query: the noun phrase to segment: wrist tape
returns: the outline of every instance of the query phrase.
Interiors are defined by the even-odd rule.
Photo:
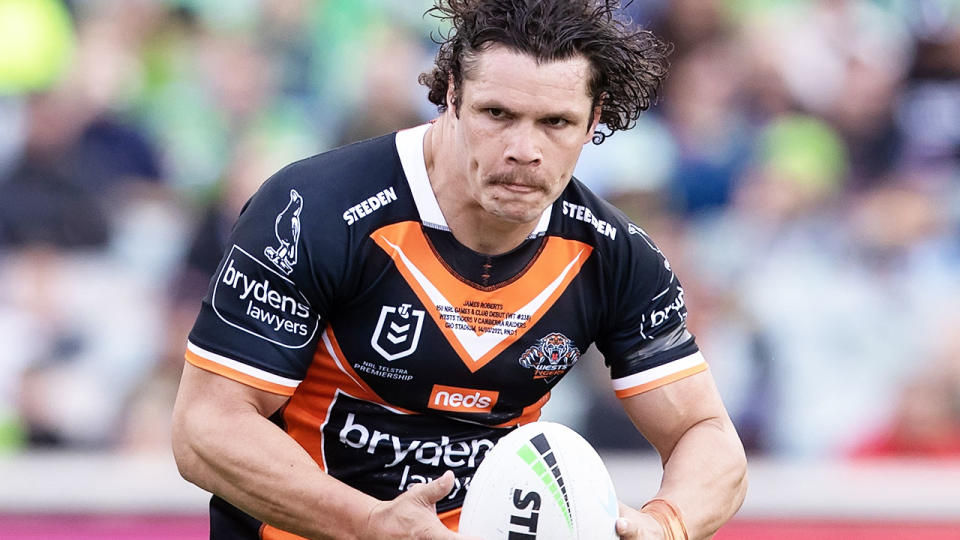
[[[664,499],[657,498],[649,501],[641,508],[641,511],[650,515],[660,524],[664,532],[665,540],[690,540],[684,524],[678,510],[671,503]]]

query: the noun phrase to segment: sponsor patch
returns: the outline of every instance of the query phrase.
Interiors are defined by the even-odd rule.
[[[568,202],[564,200],[562,203],[562,209],[563,215],[583,222],[589,224],[596,229],[599,233],[608,237],[612,240],[616,240],[617,230],[612,224],[598,218],[588,207]]]
[[[494,391],[448,386],[436,384],[432,390],[428,407],[432,409],[454,412],[481,413],[489,413],[498,400],[499,393]]]
[[[214,287],[211,304],[218,317],[227,324],[272,343],[288,348],[300,348],[310,343],[319,325],[319,321],[306,299],[293,282],[258,260],[238,246],[233,245],[222,267]]]
[[[465,429],[462,422],[423,415],[405,415],[383,406],[357,399],[338,390],[321,430],[323,434],[323,466],[328,473],[372,496],[385,500],[392,499],[414,485],[431,481],[451,469],[455,474],[454,488],[436,504],[439,512],[460,506],[476,468],[501,435],[509,431],[500,429],[478,429],[474,424]]]
[[[303,197],[295,190],[291,189],[289,203],[276,217],[274,231],[279,245],[266,247],[264,253],[268,260],[287,275],[293,272],[293,266],[297,263],[298,255],[298,248],[301,226],[299,217],[303,206]]]
[[[685,305],[684,292],[682,287],[677,286],[675,289],[675,296],[668,302],[660,308],[654,308],[648,313],[641,315],[640,333],[646,339],[653,339],[646,334],[656,329],[674,317],[678,317],[682,321],[686,319],[687,315],[687,311]],[[672,290],[669,287],[652,299],[656,301],[664,297],[669,298],[668,293]]]
[[[343,213],[342,217],[348,226],[369,215],[381,208],[397,200],[397,196],[394,187],[385,189],[349,208]]]
[[[555,377],[563,375],[579,360],[580,352],[573,342],[561,333],[553,332],[540,339],[522,354],[519,361],[521,366],[534,370],[533,379],[542,379],[549,384]]]

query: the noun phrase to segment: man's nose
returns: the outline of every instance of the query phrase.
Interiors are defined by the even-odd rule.
[[[542,161],[542,150],[537,131],[534,126],[521,124],[514,127],[508,131],[505,152],[505,159],[510,163],[516,165],[539,165]]]

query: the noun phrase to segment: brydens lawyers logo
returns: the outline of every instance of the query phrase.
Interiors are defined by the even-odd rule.
[[[423,310],[411,310],[411,304],[403,304],[398,307],[383,306],[375,329],[371,339],[371,346],[388,361],[396,360],[410,355],[416,350],[419,340],[425,314]]]
[[[237,245],[233,245],[222,265],[212,293],[211,306],[219,318],[230,326],[286,348],[301,348],[311,342],[320,322],[305,297],[293,282],[263,262],[255,258]]]
[[[454,412],[489,413],[498,400],[499,393],[494,391],[438,385],[433,386],[428,407],[432,409]]]
[[[303,197],[295,190],[291,189],[289,202],[283,211],[278,214],[275,223],[275,235],[279,243],[277,247],[269,246],[265,248],[264,253],[272,263],[288,275],[293,272],[293,266],[297,263],[298,255],[298,245],[301,226],[299,217],[303,206]]]
[[[554,332],[541,338],[521,355],[519,362],[524,368],[532,368],[534,372],[533,379],[542,379],[546,382],[551,382],[553,378],[564,374],[579,360],[580,352],[571,340],[562,334]]]

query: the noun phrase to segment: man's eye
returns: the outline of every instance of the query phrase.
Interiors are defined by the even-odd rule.
[[[501,118],[505,115],[504,114],[503,110],[496,108],[488,108],[487,111],[490,116],[494,118]]]
[[[565,118],[555,117],[553,118],[549,118],[544,121],[551,127],[561,127],[566,126],[568,122]]]

